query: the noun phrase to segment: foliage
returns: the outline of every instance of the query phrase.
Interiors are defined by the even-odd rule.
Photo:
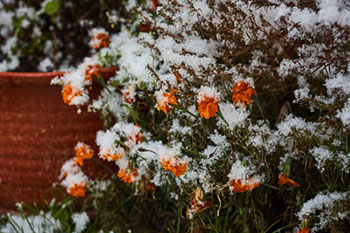
[[[350,7],[346,1],[305,1],[289,0],[285,1],[209,0],[155,0],[151,1],[128,1],[124,9],[129,13],[128,20],[120,19],[121,27],[114,31],[98,28],[92,30],[90,46],[100,52],[88,57],[74,70],[51,82],[63,86],[62,96],[66,103],[80,108],[87,104],[89,111],[100,111],[106,127],[98,132],[96,138],[100,158],[116,164],[120,169],[113,173],[126,183],[118,188],[123,194],[115,193],[113,185],[102,192],[102,196],[95,198],[88,190],[85,204],[97,211],[97,218],[102,230],[124,231],[139,224],[139,219],[147,219],[145,226],[160,232],[268,232],[294,231],[346,232],[349,227],[349,190],[350,71],[349,59]],[[71,188],[80,185],[79,195],[84,196],[88,180],[80,171],[79,161],[90,158],[90,153],[77,154],[76,159],[69,160],[62,168],[61,183],[72,196]],[[105,80],[101,72],[101,66],[116,65],[120,69],[112,78]],[[89,98],[92,83],[101,84],[103,89],[96,99]]]

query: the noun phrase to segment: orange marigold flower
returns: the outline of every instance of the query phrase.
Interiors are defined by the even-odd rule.
[[[167,110],[171,110],[173,108],[168,104],[172,104],[176,105],[178,104],[175,95],[174,97],[174,93],[179,92],[175,89],[173,89],[169,92],[171,93],[160,92],[156,92],[157,100],[157,108],[160,112],[161,109],[165,114],[167,114]]]
[[[123,148],[119,147],[116,151],[117,152],[111,153],[111,151],[109,150],[105,153],[101,155],[101,157],[109,161],[112,161],[116,162],[125,155],[123,154],[125,153]]]
[[[94,151],[87,145],[83,143],[78,143],[75,148],[76,156],[75,160],[75,164],[80,164],[78,165],[83,166],[83,160],[86,159],[91,159],[93,156]]]
[[[310,228],[305,228],[302,230],[298,229],[298,233],[310,233],[311,228],[310,230]]]
[[[109,43],[110,43],[110,39],[109,35],[102,33],[98,33],[98,34],[93,36],[90,42],[90,47],[94,49],[97,49],[101,47],[102,46],[106,48],[107,48]]]
[[[236,104],[240,103],[244,105],[245,106],[251,103],[252,102],[251,97],[256,94],[256,92],[249,83],[242,81],[238,81],[240,82],[236,82],[233,87],[232,90],[234,93],[232,97],[233,102],[237,103]]]
[[[85,80],[87,81],[91,81],[92,83],[93,75],[94,75],[98,78],[100,79],[100,75],[99,73],[101,70],[101,66],[97,64],[95,65],[88,65],[85,71]]]
[[[200,102],[198,102],[198,110],[200,114],[200,116],[206,119],[208,119],[211,117],[215,117],[218,110],[218,104],[216,103],[214,98],[207,98]]]
[[[288,185],[296,187],[300,187],[300,184],[299,184],[291,179],[287,177],[289,176],[282,174],[280,174],[278,184],[283,185]]]
[[[260,183],[255,181],[251,178],[249,178],[245,180],[244,184],[243,185],[241,180],[238,180],[234,179],[230,182],[230,186],[232,190],[232,191],[237,192],[245,192],[250,191],[254,189],[260,185]]]
[[[72,105],[72,101],[74,97],[79,96],[82,94],[82,91],[72,87],[70,84],[66,84],[68,85],[65,85],[62,92],[62,96],[64,103],[69,104],[67,105]]]
[[[120,179],[121,177],[121,180],[127,183],[135,183],[136,181],[137,175],[138,177],[138,172],[136,168],[134,168],[130,171],[127,171],[124,169],[119,170],[118,174],[117,174]]]
[[[201,87],[200,91],[199,89],[199,94],[197,98],[198,107],[198,111],[199,111],[201,117],[208,119],[212,117],[215,117],[218,110],[218,103],[220,100],[219,94],[215,88],[209,87]]]
[[[86,182],[84,182],[80,184],[74,184],[74,186],[70,187],[68,193],[73,196],[76,197],[83,197],[85,196],[86,188],[86,184],[87,186]]]
[[[173,159],[169,158],[170,159],[164,159],[160,160],[160,164],[161,164],[165,171],[169,171],[175,174],[175,176],[180,176],[184,174],[186,172],[187,168],[187,162],[179,162],[178,159],[175,158],[173,162]]]

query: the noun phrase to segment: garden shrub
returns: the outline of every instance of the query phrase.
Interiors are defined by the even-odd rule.
[[[347,1],[313,0],[306,1],[290,0],[262,0],[258,1],[240,0],[163,0],[141,1],[129,0],[125,7],[133,21],[119,19],[122,24],[117,33],[109,33],[100,27],[94,30],[92,42],[99,51],[86,59],[75,70],[53,80],[53,84],[61,84],[64,102],[79,108],[86,104],[89,111],[100,111],[106,127],[97,133],[98,157],[118,165],[119,170],[115,175],[135,189],[135,195],[151,193],[159,200],[171,198],[179,217],[188,221],[178,221],[181,227],[169,226],[170,231],[180,230],[195,232],[276,232],[280,231],[299,232],[346,232],[350,229],[349,218],[350,204],[349,191],[350,68],[349,64],[350,46],[350,5]],[[80,172],[79,161],[91,155],[77,145],[77,158],[69,161],[63,166],[61,179],[68,192],[75,186],[82,189],[74,196],[81,196],[90,181]],[[119,71],[108,81],[99,73],[102,66],[119,66]],[[90,87],[94,81],[100,83],[103,89],[97,99],[89,99]]]

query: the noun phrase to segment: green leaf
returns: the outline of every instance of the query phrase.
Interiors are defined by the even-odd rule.
[[[125,104],[122,105],[127,108],[127,109],[130,113],[130,114],[136,122],[139,122],[140,120],[139,116],[137,114],[129,105]]]
[[[60,8],[60,1],[58,0],[52,0],[48,2],[44,5],[44,7],[45,13],[50,16],[52,16],[56,14],[58,12]]]

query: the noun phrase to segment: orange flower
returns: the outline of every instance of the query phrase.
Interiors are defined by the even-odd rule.
[[[283,174],[280,174],[278,184],[283,185],[288,185],[296,187],[300,187],[300,184],[299,184],[291,179],[287,176]]]
[[[187,168],[187,162],[179,162],[175,157],[175,162],[174,162],[170,159],[166,160],[164,159],[160,160],[160,164],[161,164],[165,171],[169,171],[175,174],[175,176],[180,176],[184,174],[186,172]]]
[[[94,75],[98,78],[100,79],[100,75],[99,73],[101,70],[101,66],[97,64],[95,65],[88,65],[85,71],[85,80],[88,81],[92,81],[93,75]]]
[[[241,180],[238,180],[234,179],[230,182],[230,186],[234,192],[245,192],[250,191],[259,186],[261,184],[258,182],[253,182],[255,181],[251,178],[245,180],[245,184],[242,184]]]
[[[86,184],[87,186],[86,182],[81,183],[83,184],[74,184],[74,186],[69,188],[68,194],[69,193],[71,195],[75,197],[83,197],[85,196],[86,188]]]
[[[175,89],[172,89],[170,93],[158,93],[157,96],[157,108],[160,112],[161,109],[165,114],[167,114],[167,110],[171,110],[172,108],[172,107],[168,105],[171,104],[177,105],[176,97],[172,95],[174,95],[174,93],[179,92]]]
[[[117,152],[113,153],[109,152],[111,151],[109,150],[105,153],[100,156],[107,160],[109,161],[113,161],[117,162],[118,160],[124,156],[124,150],[123,148],[119,148],[118,147]]]
[[[143,134],[140,132],[135,135],[132,135],[128,136],[128,140],[134,144],[136,144],[143,141]]]
[[[82,91],[72,87],[70,84],[66,84],[63,89],[62,96],[64,103],[69,104],[67,105],[72,105],[72,101],[74,97],[79,96],[82,94]]]
[[[244,105],[245,107],[248,103],[249,104],[252,102],[251,97],[256,94],[256,92],[249,83],[247,83],[243,81],[238,81],[240,82],[236,82],[233,87],[232,90],[234,93],[232,97],[233,102],[237,103],[236,104],[240,103]]]
[[[75,149],[76,154],[75,163],[76,164],[80,164],[78,165],[83,166],[83,160],[86,159],[91,159],[93,156],[94,151],[87,145],[83,143],[78,143]]]
[[[109,35],[102,33],[98,33],[98,34],[93,36],[90,42],[90,47],[94,49],[97,49],[101,47],[102,46],[106,48],[107,48],[109,43],[110,43],[110,39]]]
[[[310,228],[305,228],[302,230],[298,229],[298,233],[310,233]]]
[[[202,98],[204,99],[199,102],[198,103],[198,110],[200,114],[200,116],[206,119],[208,119],[211,117],[215,117],[218,110],[218,104],[215,99],[216,98],[209,98],[205,96]]]
[[[127,183],[135,183],[136,181],[137,175],[138,177],[138,172],[136,168],[133,168],[132,170],[128,172],[124,169],[119,170],[118,174],[117,174],[120,179],[121,177],[121,180]]]

